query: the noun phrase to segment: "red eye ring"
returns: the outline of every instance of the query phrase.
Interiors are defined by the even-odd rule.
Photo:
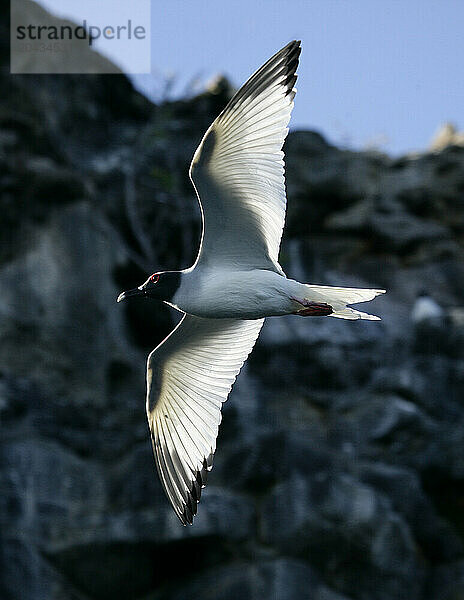
[[[159,274],[156,273],[152,275],[151,274],[150,281],[154,283],[158,283],[159,279]]]

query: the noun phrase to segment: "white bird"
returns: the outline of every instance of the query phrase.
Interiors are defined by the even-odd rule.
[[[177,515],[183,524],[192,523],[208,472],[211,468],[221,416],[221,405],[227,398],[238,373],[253,347],[266,317],[291,314],[306,316],[328,316],[345,319],[379,319],[346,306],[353,303],[369,301],[385,290],[334,287],[304,284],[287,278],[277,260],[285,218],[286,202],[283,144],[286,137],[295,94],[296,70],[301,49],[299,41],[292,41],[266,62],[238,91],[207,131],[195,153],[190,168],[190,175],[200,203],[203,227],[199,253],[193,266],[184,270],[153,273],[140,287],[121,293],[118,302],[130,296],[156,297],[185,314],[180,322],[167,338],[149,354],[147,365],[147,389],[146,408],[156,464],[163,487]]]
[[[444,317],[445,313],[442,307],[430,296],[423,290],[419,292],[419,293],[416,299],[411,312],[411,319],[416,324],[421,324],[425,322],[435,321]]]

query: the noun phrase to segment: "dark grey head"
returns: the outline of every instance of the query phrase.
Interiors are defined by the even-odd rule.
[[[145,283],[136,288],[123,292],[118,296],[117,303],[127,298],[137,296],[154,298],[163,301],[171,302],[180,285],[181,277],[181,272],[177,271],[156,272],[148,278]]]

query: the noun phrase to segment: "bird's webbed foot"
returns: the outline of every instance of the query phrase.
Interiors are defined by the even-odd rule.
[[[293,314],[301,316],[328,316],[334,312],[333,307],[326,303],[320,302],[313,302],[305,299],[301,299],[291,298],[297,302],[302,307],[297,309]]]

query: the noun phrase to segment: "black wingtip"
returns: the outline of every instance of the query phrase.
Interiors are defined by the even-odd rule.
[[[299,63],[299,59],[301,52],[301,40],[292,40],[275,55],[274,58],[285,56],[285,67],[284,65],[286,76],[285,85],[287,88],[287,94],[291,93],[297,77],[295,73]]]
[[[301,45],[301,40],[299,40],[295,39],[291,41],[281,50],[283,50],[295,47],[300,47]]]
[[[295,65],[295,70],[298,63],[298,60],[301,53],[301,40],[293,40],[284,47],[273,56],[270,60],[280,56],[286,55],[288,68],[290,69],[293,64]]]
[[[240,89],[236,93],[218,118],[219,120],[230,109],[241,104],[244,98],[252,96],[259,96],[278,76],[285,75],[285,96],[289,96],[292,101],[295,94],[294,84],[296,80],[295,72],[298,66],[301,49],[301,40],[293,40],[276,53],[254,73]]]
[[[203,460],[202,468],[196,472],[195,477],[191,482],[187,499],[183,506],[178,513],[176,509],[176,513],[183,526],[193,525],[194,517],[196,516],[198,508],[198,504],[200,500],[202,491],[206,484],[208,471],[212,466],[212,461],[213,451],[207,458]]]

